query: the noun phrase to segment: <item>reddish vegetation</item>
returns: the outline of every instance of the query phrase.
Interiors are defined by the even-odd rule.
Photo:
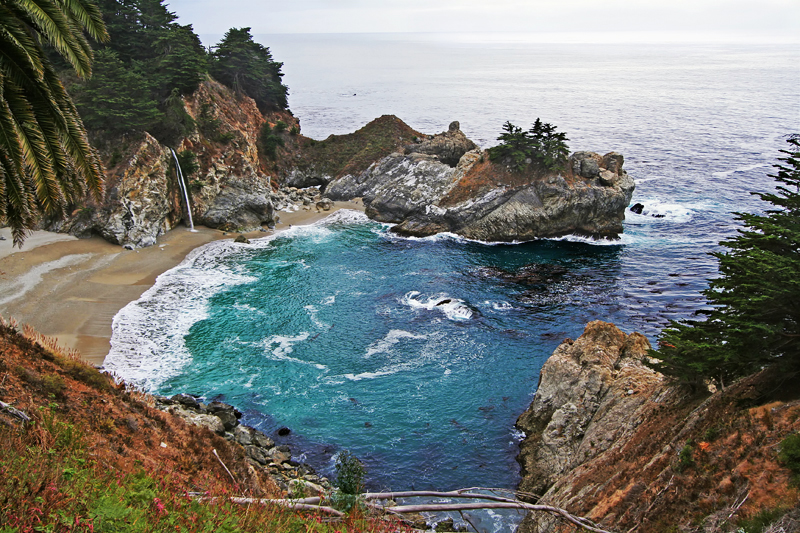
[[[378,515],[365,516],[359,509],[342,518],[331,518],[313,509],[299,512],[275,504],[240,506],[228,500],[228,496],[280,498],[285,496],[264,471],[254,468],[246,459],[243,448],[218,436],[207,429],[187,425],[182,419],[152,408],[154,398],[120,385],[80,360],[77,353],[63,351],[54,342],[25,327],[22,334],[0,317],[0,402],[0,477],[0,530],[32,533],[36,531],[80,532],[107,531],[149,532],[174,530],[189,533],[207,531],[253,532],[274,531],[405,533],[411,528],[395,518]],[[191,493],[210,496],[199,501]],[[22,423],[19,411],[30,420]]]
[[[512,171],[503,165],[491,162],[485,154],[481,161],[475,164],[454,186],[443,198],[439,203],[439,207],[446,208],[454,206],[471,199],[479,198],[490,191],[500,186],[509,189],[524,186],[547,177],[552,172],[537,170],[530,168],[523,172]],[[574,177],[569,173],[562,171],[561,175],[566,179],[567,183],[572,183]]]
[[[83,430],[91,453],[101,462],[116,470],[129,473],[142,466],[147,472],[170,476],[173,481],[189,490],[205,491],[212,487],[259,496],[278,496],[280,491],[267,476],[248,467],[242,448],[231,444],[207,429],[187,425],[182,420],[155,409],[147,395],[115,385],[113,381],[77,359],[77,354],[63,355],[48,347],[44,347],[29,337],[37,338],[46,345],[46,341],[29,330],[26,336],[5,325],[0,325],[0,399],[25,413],[36,413],[41,406],[50,406]],[[242,486],[236,487],[213,454],[214,448]],[[13,426],[16,420],[6,413],[0,412],[0,426]]]
[[[764,512],[780,513],[800,507],[800,490],[791,481],[791,473],[778,459],[779,445],[783,439],[800,431],[800,390],[796,376],[785,377],[766,370],[706,399],[689,399],[678,405],[655,406],[627,445],[617,452],[603,455],[586,468],[582,467],[570,490],[571,495],[579,495],[585,487],[602,485],[602,491],[591,491],[571,500],[576,504],[568,509],[620,531],[654,532],[673,531],[732,531],[741,522]]]

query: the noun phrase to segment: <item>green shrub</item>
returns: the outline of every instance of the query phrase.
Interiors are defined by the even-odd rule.
[[[795,482],[797,482],[800,477],[800,434],[796,433],[785,438],[780,444],[779,459],[785,466],[791,470],[794,475]]]
[[[335,465],[336,473],[336,479],[334,484],[337,489],[332,495],[331,499],[334,507],[347,512],[359,505],[359,496],[363,489],[363,480],[365,473],[363,466],[359,459],[348,451],[344,450],[338,454]]]
[[[57,374],[49,374],[41,377],[41,388],[44,393],[59,398],[63,397],[64,392],[66,388],[66,385],[63,378]]]
[[[684,447],[680,451],[678,455],[678,461],[675,468],[679,473],[690,467],[694,465],[694,461],[693,456],[694,449],[692,441],[688,441]]]
[[[285,131],[286,124],[280,121],[279,120],[274,129],[270,127],[269,123],[265,122],[261,129],[259,139],[259,146],[263,154],[271,160],[275,160],[277,157],[277,150],[278,146],[284,146],[285,143],[283,138],[280,134],[279,125],[282,124]]]
[[[187,179],[194,175],[199,169],[199,164],[196,155],[192,152],[188,150],[184,150],[176,154],[184,178]]]
[[[783,508],[777,508],[775,509],[766,509],[761,511],[752,517],[747,519],[741,520],[738,523],[737,533],[763,533],[771,523],[783,516],[787,510]]]

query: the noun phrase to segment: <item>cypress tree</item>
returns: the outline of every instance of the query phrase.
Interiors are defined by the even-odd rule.
[[[211,55],[210,74],[217,80],[238,92],[254,99],[261,112],[284,109],[288,106],[287,98],[288,88],[282,84],[282,69],[283,63],[274,61],[269,49],[253,41],[249,28],[232,28],[227,33]]]
[[[769,176],[779,181],[775,193],[753,193],[773,206],[762,214],[735,213],[744,226],[737,236],[720,244],[728,250],[711,254],[719,260],[720,277],[711,281],[704,293],[711,307],[704,312],[706,319],[671,323],[660,335],[658,351],[650,352],[658,361],[653,367],[682,381],[696,386],[708,379],[721,385],[770,365],[778,365],[792,372],[800,366],[800,136],[794,135],[788,139],[790,148],[780,151],[785,154],[775,166],[777,173]]]

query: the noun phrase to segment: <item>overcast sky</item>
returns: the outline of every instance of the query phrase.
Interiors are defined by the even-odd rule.
[[[730,39],[800,42],[800,0],[222,0],[167,0],[170,10],[178,14],[180,23],[193,25],[198,35],[221,34],[231,27],[252,27],[252,34],[288,33],[436,32],[486,32],[543,33],[628,32],[657,35],[666,32],[698,36],[719,36]]]

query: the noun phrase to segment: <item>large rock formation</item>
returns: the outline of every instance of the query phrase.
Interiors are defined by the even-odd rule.
[[[640,361],[649,348],[649,343],[643,335],[636,333],[626,335],[612,324],[595,320],[587,325],[582,336],[575,341],[567,340],[560,345],[542,367],[537,392],[531,405],[518,419],[516,426],[527,434],[521,445],[520,461],[523,475],[519,490],[534,494],[545,494],[565,473],[604,452],[624,433],[629,432],[642,421],[636,417],[636,411],[650,400],[650,392],[663,385],[663,376],[644,366]]]
[[[763,372],[713,394],[695,394],[668,381],[642,363],[650,344],[640,333],[625,334],[613,325],[598,321],[589,323],[580,339],[564,341],[542,367],[538,389],[530,408],[519,417],[517,425],[527,435],[520,445],[521,489],[530,500],[557,506],[593,520],[606,530],[647,532],[676,531],[733,532],[738,519],[757,514],[761,509],[788,509],[800,500],[800,492],[789,484],[791,472],[780,464],[776,453],[782,440],[800,429],[797,377],[776,376]],[[545,514],[531,514],[520,524],[519,533],[561,531],[555,518]]]
[[[215,82],[207,81],[186,101],[187,112],[196,120],[219,124],[218,130],[214,132],[217,138],[212,140],[201,126],[182,141],[181,150],[189,150],[196,156],[201,168],[191,190],[195,222],[209,227],[241,231],[255,229],[266,223],[272,222],[274,211],[270,197],[272,189],[271,178],[262,171],[259,158],[258,145],[259,132],[265,120],[252,99],[234,95],[230,90]]]
[[[455,121],[449,130],[392,154],[375,163],[362,173],[343,176],[327,185],[326,195],[333,199],[347,200],[362,196],[368,216],[379,221],[397,224],[392,231],[409,236],[426,236],[442,232],[451,232],[473,239],[488,241],[516,241],[575,234],[614,238],[621,232],[625,209],[630,201],[634,187],[633,181],[622,168],[624,156],[613,152],[603,156],[589,152],[577,152],[571,156],[564,172],[512,172],[501,165],[490,162],[488,156],[465,137]]]
[[[176,148],[176,152],[189,151],[195,156],[199,167],[195,174],[186,180],[194,223],[229,230],[251,230],[273,220],[270,177],[261,170],[257,146],[259,131],[265,120],[252,99],[238,96],[217,82],[207,79],[185,103],[185,110],[198,125]],[[66,220],[51,225],[50,229],[66,231],[79,236],[99,234],[111,242],[133,248],[155,245],[156,238],[183,221],[188,225],[188,214],[170,148],[160,143],[151,135],[145,133],[133,140],[125,140],[115,149],[107,175],[105,199],[99,204],[89,203]]]

